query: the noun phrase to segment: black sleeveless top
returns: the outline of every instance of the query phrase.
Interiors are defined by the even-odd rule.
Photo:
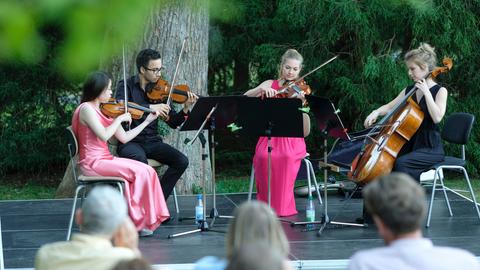
[[[419,104],[421,109],[424,113],[424,118],[419,128],[408,144],[409,148],[408,152],[417,150],[418,149],[426,148],[430,151],[437,153],[444,153],[440,132],[438,125],[434,123],[430,115],[424,96],[418,102],[416,94],[413,94],[412,99]],[[441,87],[440,85],[436,84],[429,89],[431,93],[434,100],[436,99],[436,96]],[[405,89],[405,93],[409,93],[413,89],[414,85],[410,85]]]

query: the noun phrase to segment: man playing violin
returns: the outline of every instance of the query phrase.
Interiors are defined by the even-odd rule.
[[[168,168],[160,180],[164,196],[166,201],[175,186],[175,185],[186,169],[188,165],[188,159],[184,154],[168,144],[164,143],[158,132],[158,121],[153,121],[134,139],[128,143],[119,145],[117,152],[119,156],[136,160],[147,163],[147,159],[153,159],[168,166]],[[190,108],[198,98],[193,92],[188,92],[188,99],[184,104],[183,109],[177,112],[171,109],[169,105],[161,103],[159,104],[150,104],[146,91],[151,85],[156,83],[161,78],[162,64],[162,58],[158,51],[151,49],[144,49],[138,53],[136,60],[136,65],[138,74],[127,79],[127,89],[128,101],[134,102],[144,107],[150,108],[158,112],[160,117],[172,128],[176,128],[182,124],[188,116]],[[116,100],[124,100],[124,81],[122,80],[117,84]],[[142,123],[143,119],[132,121],[131,128],[134,128]]]

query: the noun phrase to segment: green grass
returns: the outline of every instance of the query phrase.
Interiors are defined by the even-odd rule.
[[[9,183],[0,185],[0,200],[17,200],[40,199],[53,199],[55,194],[56,188],[54,187],[45,186],[40,184],[28,182],[24,184],[13,183]]]
[[[444,180],[444,184],[451,189],[453,189],[469,198],[470,198],[470,195],[466,181],[463,179],[459,178],[457,179],[448,179]],[[470,181],[474,190],[477,202],[480,202],[480,180],[478,179],[470,179]]]
[[[16,200],[39,199],[54,199],[56,188],[59,182],[38,177],[33,177],[17,176],[15,177],[4,178],[0,179],[0,192],[0,200]],[[217,178],[216,189],[217,193],[229,193],[248,192],[249,184],[249,176],[240,177],[236,176],[228,176],[224,175]],[[467,186],[465,181],[457,176],[454,178],[447,176],[445,183],[449,188],[457,190],[462,190],[464,195],[468,197],[471,195],[467,192]],[[480,179],[470,179],[478,201],[480,201]],[[297,181],[296,186],[306,185],[306,181]],[[197,187],[196,193],[201,193],[201,188]],[[318,175],[316,180],[321,181],[322,176]],[[26,183],[22,183],[21,179],[28,179]]]

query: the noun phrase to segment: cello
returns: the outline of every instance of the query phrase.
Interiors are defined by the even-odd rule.
[[[412,99],[412,95],[416,92],[417,88],[415,86],[409,93],[404,96],[402,100],[369,131],[366,135],[360,152],[355,158],[352,163],[348,176],[351,180],[359,184],[367,184],[377,177],[383,175],[390,173],[400,150],[413,136],[421,125],[424,117],[424,113],[416,102]],[[453,64],[450,58],[443,59],[443,67],[438,67],[428,74],[427,77],[435,78],[438,74],[447,72],[452,68]],[[377,135],[372,135],[377,132]]]

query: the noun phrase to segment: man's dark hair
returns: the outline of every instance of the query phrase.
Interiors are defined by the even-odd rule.
[[[140,73],[140,68],[142,67],[147,68],[150,60],[152,60],[161,59],[161,55],[158,51],[151,49],[144,49],[138,53],[136,60],[137,71]]]
[[[96,71],[89,74],[83,85],[83,90],[81,99],[81,103],[86,102],[93,100],[99,96],[102,92],[108,85],[112,77],[107,73],[103,71]]]
[[[408,175],[404,173],[395,172],[388,175],[382,176],[367,185],[363,190],[364,203],[368,211],[374,216],[380,218],[389,229],[396,235],[400,235],[412,232],[420,228],[426,213],[425,193],[422,187]]]

